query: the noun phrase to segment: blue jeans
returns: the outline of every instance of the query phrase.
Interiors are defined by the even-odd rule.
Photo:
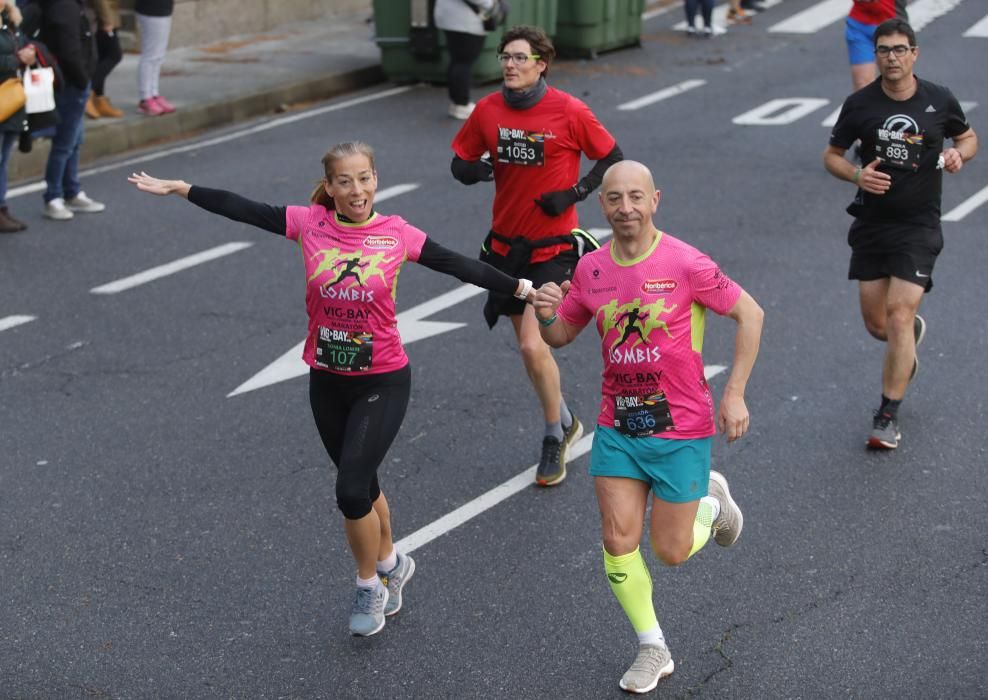
[[[67,83],[56,94],[56,109],[59,119],[52,142],[45,173],[47,188],[43,198],[46,203],[56,198],[72,199],[81,191],[78,173],[79,156],[84,132],[84,110],[90,88],[88,83],[83,90]]]
[[[6,206],[6,194],[7,190],[8,168],[10,157],[14,143],[18,141],[19,137],[19,133],[14,131],[9,132],[3,132],[0,144],[0,206]]]

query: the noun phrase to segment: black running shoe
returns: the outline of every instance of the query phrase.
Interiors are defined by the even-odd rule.
[[[539,486],[553,486],[565,479],[566,475],[565,459],[563,457],[562,443],[553,436],[547,436],[543,438],[541,458],[537,468],[535,480]]]

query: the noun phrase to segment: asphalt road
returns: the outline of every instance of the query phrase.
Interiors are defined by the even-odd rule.
[[[117,161],[84,178],[86,192],[109,203],[108,212],[64,225],[33,219],[30,233],[0,239],[0,404],[0,698],[462,698],[618,698],[617,680],[635,654],[635,638],[603,575],[596,508],[585,455],[558,489],[526,487],[414,548],[418,567],[401,612],[375,637],[360,640],[346,633],[354,572],[333,498],[333,474],[309,415],[305,379],[291,378],[230,396],[304,337],[303,275],[295,247],[273,235],[210,216],[178,198],[155,199],[129,188],[124,177],[134,169],[232,190],[273,203],[303,203],[319,174],[319,157],[332,142],[360,138],[377,146],[380,187],[417,186],[380,203],[458,251],[474,255],[489,222],[490,186],[462,187],[448,175],[449,142],[459,124],[445,118],[445,90],[421,85],[382,96],[379,88],[292,115],[230,130],[223,142],[156,151],[138,165]],[[811,33],[773,32],[767,28],[819,3],[787,0],[744,27],[709,41],[689,40],[673,30],[678,11],[647,20],[642,47],[554,66],[550,82],[585,99],[631,157],[649,164],[662,191],[659,227],[702,248],[762,303],[767,315],[761,355],[747,393],[753,431],[736,446],[717,440],[714,456],[745,513],[745,535],[731,551],[711,545],[678,570],[665,569],[649,554],[658,612],[677,666],[655,696],[726,698],[975,698],[988,696],[984,626],[988,611],[984,350],[988,336],[977,303],[988,261],[988,204],[944,224],[946,243],[923,312],[929,323],[920,372],[901,410],[903,444],[894,454],[868,454],[863,446],[878,397],[882,348],[861,327],[855,285],[846,279],[849,187],[824,173],[820,157],[830,130],[821,124],[850,90],[840,22]],[[409,343],[414,391],[407,419],[381,471],[399,539],[419,531],[531,468],[538,456],[541,420],[506,323],[487,331],[478,294],[439,309],[425,320],[464,324]],[[988,86],[983,67],[988,39],[962,35],[986,13],[980,0],[966,0],[921,30],[917,75],[951,87],[983,135]],[[568,403],[591,425],[599,399],[598,344],[590,331],[558,354]],[[410,263],[400,276],[399,310],[411,310],[463,285]],[[236,241],[252,245],[114,294],[92,289]],[[983,154],[945,182],[945,214],[988,186],[988,158]],[[809,113],[777,126],[733,121],[775,99],[796,99]],[[708,365],[730,364],[734,324],[712,318],[703,352]],[[639,110],[618,106],[674,85],[680,93]],[[603,221],[593,197],[579,206],[584,224],[599,228]],[[17,214],[40,206],[40,194],[11,198]]]

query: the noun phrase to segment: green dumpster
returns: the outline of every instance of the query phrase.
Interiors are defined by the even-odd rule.
[[[435,27],[433,17],[434,0],[374,0],[375,41],[380,49],[382,69],[389,80],[399,83],[418,82],[446,83],[449,58],[444,32]],[[557,0],[514,0],[505,24],[487,35],[482,53],[473,66],[473,80],[478,83],[500,80],[501,69],[496,57],[497,46],[506,28],[518,24],[539,25],[551,36],[556,26]]]
[[[558,0],[556,32],[553,41],[560,56],[595,58],[599,52],[630,46],[640,45],[641,21],[645,0]]]

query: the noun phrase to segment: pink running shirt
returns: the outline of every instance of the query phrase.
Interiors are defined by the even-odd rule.
[[[336,373],[378,374],[397,370],[409,363],[397,329],[395,301],[396,285],[401,266],[406,259],[418,261],[427,235],[398,216],[387,216],[375,213],[368,221],[360,224],[346,223],[337,219],[335,212],[314,204],[309,206],[288,206],[286,214],[286,237],[299,243],[303,255],[306,277],[306,307],[309,319],[303,359],[311,367]]]
[[[635,435],[679,439],[705,438],[715,434],[713,399],[704,376],[704,366],[701,356],[706,308],[723,315],[732,310],[743,289],[724,274],[711,259],[693,247],[660,231],[655,243],[642,257],[628,263],[614,260],[610,242],[579,260],[569,292],[557,312],[566,322],[582,328],[593,318],[602,340],[603,373],[602,398],[598,424]]]

